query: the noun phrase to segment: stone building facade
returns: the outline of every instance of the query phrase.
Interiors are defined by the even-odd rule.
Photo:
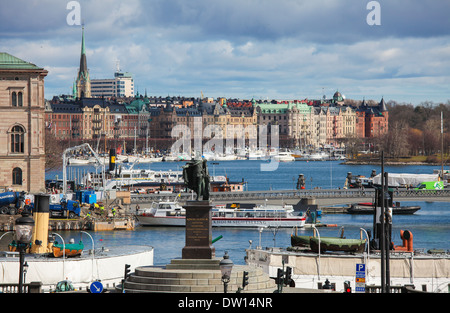
[[[0,188],[37,193],[45,191],[45,139],[44,122],[45,116],[44,79],[49,72],[33,64],[24,61],[7,53],[0,53],[0,109],[2,118],[0,120]]]

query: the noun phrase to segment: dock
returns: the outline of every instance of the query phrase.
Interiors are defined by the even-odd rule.
[[[107,219],[90,218],[90,219],[79,218],[73,219],[49,219],[49,231],[63,231],[78,230],[101,231],[131,230],[135,230],[135,219],[131,216],[126,216],[124,217],[118,217]],[[15,230],[14,229],[15,220],[22,215],[9,216],[11,215],[0,215],[0,231],[6,232]]]
[[[322,209],[322,214],[346,214],[349,212],[347,211],[350,207],[350,205],[346,206],[328,206],[320,207],[321,211]]]

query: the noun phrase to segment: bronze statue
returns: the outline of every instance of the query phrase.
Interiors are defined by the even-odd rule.
[[[210,186],[210,179],[208,170],[207,165],[207,161],[204,159],[194,159],[194,158],[183,167],[183,174],[184,184],[190,189],[194,191],[197,195],[196,199],[197,201],[202,197],[203,200],[209,200]]]

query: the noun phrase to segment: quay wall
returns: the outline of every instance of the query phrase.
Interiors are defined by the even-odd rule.
[[[332,254],[297,253],[274,249],[270,250],[258,250],[247,250],[248,264],[259,266],[272,277],[276,277],[278,268],[287,267],[293,268],[293,278],[296,283],[296,287],[307,288],[318,288],[318,284],[324,284],[326,278],[335,283],[343,289],[343,281],[350,281],[352,286],[355,287],[356,264],[366,264],[366,285],[381,285],[381,255],[373,254],[368,255]],[[410,253],[391,253],[390,262],[390,272],[391,286],[398,285],[415,285],[416,289],[437,292],[447,292],[450,284],[450,255],[441,256],[417,255]]]
[[[131,218],[117,218],[106,220],[102,220],[74,219],[49,219],[49,231],[76,230],[104,231],[127,230],[135,230],[135,219]],[[0,232],[4,232],[13,231],[16,217],[17,218],[21,216],[20,215],[0,220]]]

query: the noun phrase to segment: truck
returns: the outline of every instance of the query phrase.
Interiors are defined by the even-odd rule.
[[[78,201],[70,200],[63,198],[61,200],[57,201],[52,201],[53,197],[52,196],[50,200],[49,211],[50,217],[67,217],[71,219],[75,218],[80,216],[81,209]]]
[[[11,192],[6,192],[0,193],[0,214],[4,214],[15,215],[19,213],[19,209],[22,207],[25,200],[25,192],[15,192],[9,191]]]
[[[56,217],[61,217],[68,218],[72,219],[80,216],[81,209],[78,201],[68,200],[65,198],[60,198],[60,194],[51,194],[49,201],[49,218]],[[32,195],[31,198],[31,202],[28,206],[29,210],[33,212],[34,206],[34,200]]]
[[[437,190],[444,189],[444,185],[443,181],[426,181],[428,182],[423,182],[419,184],[415,190]]]
[[[28,195],[24,192],[14,192],[6,192],[0,193],[0,214],[5,214],[14,215],[18,214],[21,208],[27,210],[32,211],[34,207],[34,195]],[[58,195],[50,195],[49,212],[50,217],[67,217],[72,218],[79,217],[81,210],[80,205],[78,201],[68,200],[64,198],[60,199]]]

